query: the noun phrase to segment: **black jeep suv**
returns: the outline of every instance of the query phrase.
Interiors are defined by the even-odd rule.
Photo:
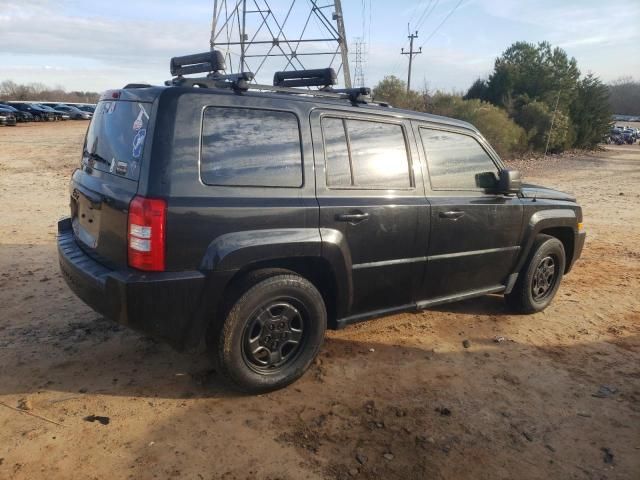
[[[308,90],[291,86],[330,85],[336,74],[328,71],[276,73],[275,86],[249,84],[250,74],[222,75],[215,72],[200,80],[177,76],[164,87],[136,85],[106,92],[100,100],[86,135],[80,167],[73,173],[70,189],[71,216],[58,222],[58,247],[61,270],[68,284],[81,299],[108,318],[163,339],[182,350],[206,345],[221,372],[238,388],[254,393],[285,386],[302,375],[319,351],[326,327],[337,329],[362,320],[488,294],[502,293],[517,312],[532,313],[544,309],[556,294],[562,278],[580,255],[585,238],[581,209],[572,196],[542,187],[521,185],[518,173],[507,168],[475,127],[457,120],[401,110],[368,101],[366,89]],[[174,58],[172,73],[190,71]],[[218,70],[219,56],[213,55],[208,70]],[[192,63],[208,56],[185,57]]]

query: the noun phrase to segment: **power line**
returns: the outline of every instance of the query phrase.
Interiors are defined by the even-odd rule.
[[[419,29],[429,17],[437,6],[440,0],[430,0],[421,15],[416,22],[415,29]]]
[[[431,39],[444,24],[453,14],[464,1],[465,0],[459,0],[459,1],[447,15],[442,21],[431,33],[425,40],[420,47],[421,48]]]

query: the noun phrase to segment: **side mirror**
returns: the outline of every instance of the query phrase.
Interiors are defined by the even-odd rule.
[[[504,169],[499,172],[499,178],[497,186],[497,192],[505,194],[516,194],[521,191],[522,181],[522,177],[520,171],[514,170]]]
[[[498,178],[494,170],[487,172],[482,172],[475,175],[475,182],[477,187],[489,191],[495,191],[498,187]]]

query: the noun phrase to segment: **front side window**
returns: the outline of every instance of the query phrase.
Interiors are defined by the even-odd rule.
[[[355,119],[343,119],[325,116],[322,120],[327,176],[327,186],[332,187],[373,188],[378,189],[405,189],[411,187],[411,180],[408,157],[403,127],[397,124]]]
[[[480,178],[479,174],[490,172],[497,175],[498,169],[493,161],[477,140],[468,135],[452,132],[420,128],[420,135],[426,155],[432,189],[451,190],[477,190],[482,188],[479,182]]]
[[[201,166],[201,178],[204,184],[226,186],[287,187],[301,187],[303,179],[299,124],[296,116],[290,112],[224,107],[209,107],[204,112],[202,137]]]

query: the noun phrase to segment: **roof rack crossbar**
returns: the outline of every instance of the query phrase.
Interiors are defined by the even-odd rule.
[[[250,72],[240,72],[242,73],[222,75],[215,73],[205,77],[193,78],[186,78],[181,75],[165,82],[165,85],[170,86],[197,87],[198,88],[230,88],[237,91],[245,91],[249,89],[249,82],[253,81],[254,75]]]

